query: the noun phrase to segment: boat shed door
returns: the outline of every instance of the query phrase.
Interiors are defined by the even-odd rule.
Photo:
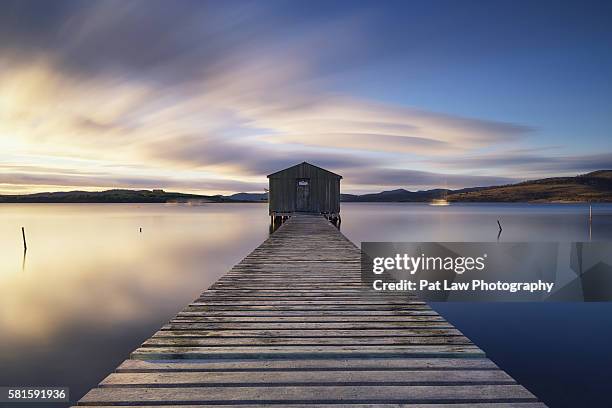
[[[310,182],[310,179],[301,178],[296,180],[296,211],[310,211],[309,204]]]

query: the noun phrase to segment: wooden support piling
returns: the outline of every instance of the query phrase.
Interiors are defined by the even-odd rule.
[[[78,406],[116,406],[145,405],[150,406],[251,407],[381,407],[432,408],[451,407],[542,408],[544,404],[486,357],[484,352],[422,301],[406,294],[382,294],[373,292],[360,281],[360,250],[322,216],[296,214],[290,218],[263,243],[131,354],[119,367],[79,401]]]
[[[27,251],[27,244],[26,240],[25,231],[24,227],[21,227],[23,242],[24,251]]]

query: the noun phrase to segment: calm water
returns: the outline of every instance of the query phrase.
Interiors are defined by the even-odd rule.
[[[266,204],[150,205],[47,204],[13,205],[2,204],[0,208],[0,385],[68,385],[73,402],[114,369],[135,348],[234,264],[267,237],[268,221]],[[572,406],[609,406],[610,368],[612,364],[612,304],[449,304],[432,305],[487,352],[490,357],[553,407]],[[583,205],[454,205],[445,208],[416,204],[364,204],[342,205],[342,232],[354,241],[497,241],[497,218],[503,225],[502,241],[592,240],[612,240],[612,205],[595,205],[592,231],[588,226],[588,209]],[[20,227],[25,226],[29,249],[24,258]]]

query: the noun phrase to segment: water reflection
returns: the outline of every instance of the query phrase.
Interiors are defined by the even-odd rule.
[[[609,346],[612,335],[612,302],[594,303],[432,303],[434,308],[487,353],[488,357],[501,366],[514,378],[541,398],[549,407],[598,407],[609,406],[609,373],[612,362],[612,351]],[[593,221],[589,223],[589,208],[586,204],[566,205],[501,204],[497,205],[456,204],[446,207],[433,207],[416,204],[386,204],[365,204],[343,205],[343,233],[354,242],[367,241],[501,241],[509,242],[536,241],[612,241],[612,204],[593,205]],[[503,223],[503,234],[499,236],[498,219]]]
[[[27,248],[24,248],[23,253],[22,267],[22,271],[25,271],[26,256],[27,252]]]
[[[75,398],[98,381],[143,340],[261,242],[267,235],[265,205],[255,204],[216,205],[195,207],[151,205],[0,205],[0,355],[0,384],[67,384],[75,387],[72,394]],[[22,249],[21,224],[27,227],[28,251]]]
[[[48,207],[32,206],[12,214],[4,207],[0,246],[1,261],[0,266],[0,323],[5,330],[2,342],[23,341],[24,336],[46,338],[61,328],[63,321],[81,318],[93,324],[114,324],[157,313],[158,295],[171,299],[180,294],[195,295],[234,262],[238,260],[266,236],[263,229],[245,228],[247,224],[259,224],[266,218],[258,216],[255,205],[220,212],[198,211],[177,207],[170,208],[111,206],[81,206]],[[28,222],[30,234],[30,248],[24,253],[19,274],[11,261],[18,252],[11,240],[11,225],[19,221]],[[141,233],[133,224],[145,225],[147,233]],[[194,282],[199,282],[202,286],[194,286]]]
[[[602,240],[612,240],[612,205],[608,204],[593,205],[593,216],[592,231],[589,235],[589,204],[455,204],[443,207],[412,203],[344,203],[342,209],[342,230],[353,242],[368,241],[441,241],[496,242],[499,231],[498,220],[502,223],[503,230],[499,241],[508,242],[535,241],[588,241],[590,234],[593,241]]]
[[[134,205],[62,204],[0,205],[0,384],[70,385],[73,402],[110,372],[137,346],[267,237],[271,227],[266,204],[243,204],[163,205]],[[595,206],[591,232],[588,223],[588,208],[583,205],[457,205],[434,207],[424,204],[387,204],[351,203],[342,205],[342,232],[357,245],[361,241],[495,241],[498,230],[497,219],[503,221],[503,234],[497,239],[505,241],[587,240],[592,233],[592,240],[612,240],[612,206]],[[478,316],[472,312],[461,314],[461,306],[450,305],[445,312],[459,325],[464,325],[477,341],[489,341],[478,332],[478,323],[464,318]],[[22,226],[26,229],[28,249],[24,251],[21,233]],[[486,345],[495,357],[497,339]],[[545,336],[534,327],[531,335]],[[561,319],[558,315],[547,315],[548,319]],[[566,314],[561,324],[570,324]]]

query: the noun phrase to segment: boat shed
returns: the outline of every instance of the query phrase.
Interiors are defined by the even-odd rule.
[[[267,176],[269,180],[269,214],[273,217],[279,216],[284,217],[296,213],[304,213],[323,214],[330,219],[338,218],[340,210],[340,182],[342,176],[306,162],[302,162],[286,169],[278,171]]]

